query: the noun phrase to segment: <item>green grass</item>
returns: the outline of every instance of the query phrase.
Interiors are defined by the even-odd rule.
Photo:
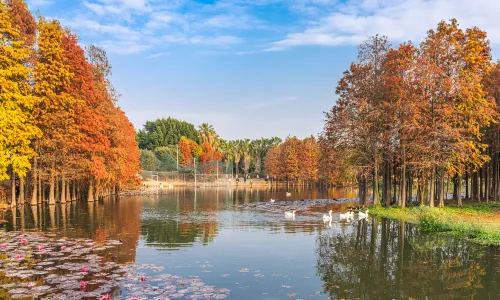
[[[370,214],[376,216],[402,220],[419,225],[422,230],[429,232],[444,233],[467,238],[473,241],[486,244],[495,244],[500,245],[500,203],[480,203],[478,204],[470,204],[462,206],[450,206],[443,208],[430,208],[423,206],[407,208],[392,207],[386,208],[379,206],[370,207]]]

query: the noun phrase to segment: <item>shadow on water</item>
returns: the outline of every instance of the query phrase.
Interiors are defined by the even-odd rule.
[[[500,299],[500,274],[499,270],[500,260],[500,252],[497,247],[472,244],[463,239],[421,233],[415,226],[401,222],[384,219],[374,219],[367,222],[361,222],[342,233],[323,233],[318,235],[316,243],[317,273],[324,283],[324,292],[334,299],[428,299]]]

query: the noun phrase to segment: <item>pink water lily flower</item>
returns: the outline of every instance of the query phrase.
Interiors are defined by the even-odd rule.
[[[102,300],[110,300],[111,298],[109,294],[107,294],[103,296],[99,299]]]
[[[41,251],[45,249],[45,246],[41,245],[38,246],[38,251]]]
[[[84,289],[87,287],[87,282],[83,281],[80,282],[80,286],[83,290]]]
[[[7,247],[7,245],[6,244],[2,244],[1,247],[1,249],[6,249]]]
[[[137,300],[137,298],[133,297],[134,298],[130,298],[127,300]]]
[[[88,268],[84,267],[83,267],[79,270],[82,272],[88,272]]]
[[[21,239],[21,243],[24,245],[26,245],[28,243],[27,239],[23,239],[25,238]]]
[[[29,287],[33,287],[37,285],[35,282],[30,282],[26,285]]]
[[[24,256],[20,254],[19,253],[16,257],[16,259],[20,261],[24,259]]]
[[[63,251],[65,251],[67,247],[66,246],[62,246],[60,250]]]
[[[141,276],[141,281],[144,282],[146,281],[146,276]]]

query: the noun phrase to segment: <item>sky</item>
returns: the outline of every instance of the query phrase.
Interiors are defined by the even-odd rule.
[[[419,43],[439,21],[456,17],[463,28],[477,26],[488,32],[494,55],[500,44],[500,0],[234,0],[27,0],[30,9],[51,18],[56,18],[79,35],[82,45],[95,44],[105,48],[113,68],[112,82],[121,95],[119,104],[137,129],[141,128],[146,121],[170,116],[199,125],[204,122],[213,125],[219,135],[225,139],[296,136],[302,138],[320,133],[324,123],[324,112],[330,110],[336,101],[335,88],[344,71],[356,57],[358,44],[377,33],[387,35],[394,45],[408,41]]]

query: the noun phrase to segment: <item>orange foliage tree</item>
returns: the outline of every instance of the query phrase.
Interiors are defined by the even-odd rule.
[[[200,156],[201,165],[200,167],[200,171],[205,174],[213,174],[217,172],[217,165],[219,169],[218,172],[222,174],[222,169],[220,163],[222,159],[222,154],[215,149],[209,142],[205,141],[202,146],[203,151]]]
[[[89,45],[87,54],[81,47],[75,34],[63,28],[57,20],[47,20],[41,16],[37,23],[23,0],[8,0],[7,4],[1,3],[2,31],[7,39],[2,52],[14,54],[18,68],[15,85],[10,83],[11,79],[5,72],[0,75],[2,82],[7,81],[12,88],[19,86],[16,97],[10,97],[20,109],[15,110],[23,117],[14,119],[24,124],[25,137],[17,134],[18,145],[21,141],[26,148],[12,148],[17,151],[16,157],[9,158],[13,176],[21,179],[19,192],[13,187],[12,191],[13,206],[17,196],[21,203],[25,201],[25,194],[31,193],[31,205],[37,205],[43,201],[52,204],[80,199],[92,201],[115,192],[117,188],[138,186],[139,154],[134,128],[123,112],[117,105],[118,95],[110,81],[111,68],[104,49]],[[13,151],[0,144],[0,156],[10,155]],[[0,133],[0,141],[14,138]]]

